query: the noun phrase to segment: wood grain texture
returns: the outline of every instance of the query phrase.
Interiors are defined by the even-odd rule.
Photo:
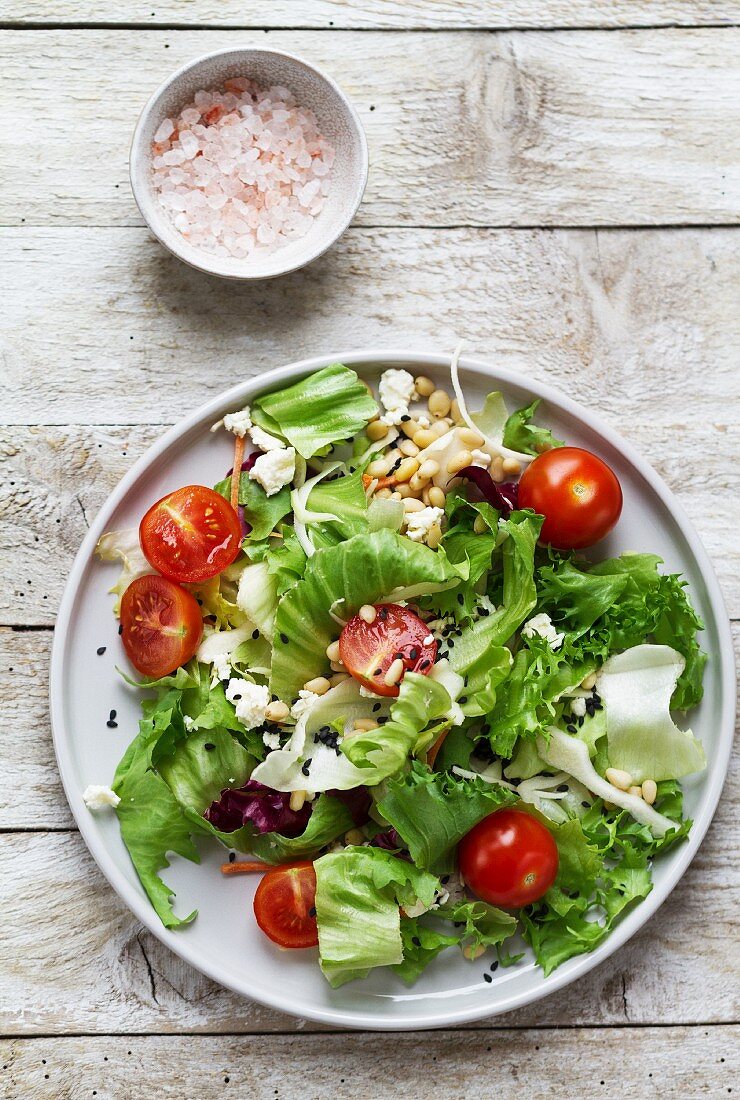
[[[354,100],[369,137],[371,177],[357,222],[368,225],[563,225],[736,223],[740,215],[740,166],[734,153],[740,141],[740,66],[740,28],[655,30],[643,35],[632,31],[536,33],[414,33],[279,31],[269,34],[269,45],[297,52],[331,72]],[[128,145],[137,116],[153,89],[178,65],[211,49],[266,42],[264,34],[236,31],[10,31],[0,32],[0,54],[4,59],[0,110],[15,123],[0,134],[0,223],[101,225],[141,223],[127,184]],[[101,87],[116,89],[101,104]]]
[[[4,995],[0,1000],[0,1034],[27,1035],[72,1032],[243,1032],[315,1030],[317,1026],[246,1001],[214,984],[175,956],[139,924],[105,882],[76,831],[48,832],[73,825],[54,763],[48,727],[46,690],[51,633],[2,630],[0,634],[0,696],[6,700],[3,723],[3,783],[0,787],[0,828],[35,830],[0,834],[0,910],[5,914],[0,959]],[[488,1022],[497,1027],[730,1023],[737,1019],[740,972],[735,946],[740,888],[733,868],[738,866],[736,807],[740,798],[740,761],[736,756],[712,827],[683,881],[648,925],[612,958],[582,980],[547,1000]],[[736,649],[740,654],[740,624],[734,624]],[[81,969],[79,959],[92,960]]]
[[[615,1095],[678,1100],[722,1096],[731,1091],[738,1072],[737,1031],[726,1027],[631,1029],[616,1034],[600,1029],[589,1030],[433,1032],[377,1037],[356,1034],[271,1037],[268,1044],[239,1037],[68,1038],[2,1042],[3,1078],[11,1091],[7,1095],[32,1100],[57,1100],[70,1097],[150,1097],[156,1081],[156,1096],[165,1098],[242,1096],[255,1100],[312,1098],[338,1100],[451,1097],[483,1100],[491,1096],[494,1081],[498,1096],[562,1097],[567,1076],[566,1095],[611,1100]]]
[[[527,27],[654,27],[664,25],[726,25],[740,21],[740,4],[735,0],[652,0],[647,4],[637,4],[632,0],[612,0],[607,5],[596,0],[251,0],[247,5],[239,0],[159,0],[155,4],[131,0],[123,6],[110,0],[72,0],[12,0],[4,19],[17,26],[32,24],[137,24],[145,27],[170,26],[218,26],[222,27],[348,29],[455,29]]]

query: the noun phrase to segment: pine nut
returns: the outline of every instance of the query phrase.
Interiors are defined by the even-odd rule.
[[[503,465],[503,472],[508,475],[518,475],[521,471],[521,465],[519,461],[509,457],[503,459],[502,467]]]
[[[409,497],[403,500],[404,511],[405,513],[416,512],[423,510],[425,506],[421,500],[413,497]]]
[[[318,695],[323,695],[329,690],[330,686],[329,680],[325,677],[319,676],[307,681],[304,685],[304,690],[312,692]]]
[[[459,429],[458,436],[460,442],[471,448],[478,448],[482,446],[485,441],[482,435],[472,430],[468,427],[463,427]]]
[[[456,424],[465,423],[462,419],[459,404],[457,399],[452,399],[450,407],[450,416],[454,423]]]
[[[655,781],[651,779],[643,781],[641,789],[642,796],[646,803],[653,806],[657,796],[657,785]]]
[[[375,620],[377,616],[376,608],[372,605],[367,604],[361,606],[358,613],[361,619],[371,625]]]
[[[265,717],[268,721],[277,722],[282,722],[289,716],[289,707],[283,702],[278,700],[269,703],[265,710]]]
[[[378,478],[386,476],[390,470],[391,462],[389,458],[381,458],[373,461],[369,464],[365,472],[370,478]]]
[[[339,641],[334,641],[328,645],[326,649],[326,655],[330,662],[336,662],[340,661]]]
[[[415,388],[420,397],[428,398],[435,391],[435,385],[433,381],[426,376],[421,375],[416,377],[415,382]]]
[[[629,788],[627,793],[635,797],[642,798],[642,790],[640,785],[633,785],[629,787]]]
[[[422,463],[418,471],[419,476],[426,479],[430,479],[437,475],[440,471],[440,465],[435,459],[425,459]]]
[[[595,687],[597,676],[596,672],[592,672],[587,675],[583,680],[580,685],[583,689],[587,690],[591,690]]]
[[[371,441],[378,441],[385,438],[389,431],[389,426],[379,419],[369,424],[366,430],[366,434]]]
[[[487,524],[481,515],[477,515],[474,522],[473,529],[475,534],[480,534],[484,533],[487,529]]]
[[[403,460],[395,471],[395,477],[397,482],[401,483],[409,481],[412,476],[416,473],[419,468],[419,463],[417,459],[408,457]]]
[[[366,732],[378,728],[378,724],[376,720],[368,718],[361,718],[355,720],[353,724],[355,731],[364,731]]]
[[[494,482],[499,483],[503,482],[505,478],[503,467],[503,461],[500,456],[496,456],[493,460],[489,469],[489,472]]]
[[[345,833],[344,840],[345,844],[355,846],[361,845],[365,839],[364,833],[358,828],[354,828]]]
[[[416,457],[419,453],[419,447],[410,439],[406,439],[397,447],[401,454],[408,457]]]
[[[418,432],[420,426],[416,420],[412,418],[408,421],[402,422],[400,425],[401,432],[408,438],[413,439],[414,435]]]
[[[475,464],[485,468],[487,468],[491,465],[492,459],[490,455],[486,452],[475,447],[471,453]]]
[[[402,494],[397,490],[393,490],[390,495],[390,499],[397,500],[402,500]]]
[[[421,498],[422,502],[425,506],[429,506],[431,502],[429,494],[430,494],[430,486],[425,486],[422,491]]]
[[[407,499],[411,494],[411,490],[408,483],[402,483],[397,486],[392,496],[399,499]]]
[[[436,507],[445,508],[446,498],[444,491],[440,487],[434,486],[430,486],[428,492],[429,501],[430,505]]]
[[[403,675],[404,669],[404,664],[401,658],[396,658],[389,667],[384,677],[384,684],[387,686],[392,686],[396,685]]]
[[[345,667],[341,662],[330,662],[330,668],[333,673],[338,673],[346,671]]]
[[[301,810],[306,800],[307,791],[303,790],[296,790],[291,793],[289,801],[289,807],[293,812],[297,812]]]
[[[483,944],[478,945],[468,945],[463,948],[463,952],[464,957],[472,961],[473,961],[480,957],[487,950]]]
[[[350,678],[346,672],[339,673],[335,673],[330,679],[330,683],[332,688],[336,687]]]
[[[627,772],[620,769],[612,768],[608,768],[605,772],[605,778],[614,786],[623,791],[628,791],[633,784],[632,776]]]
[[[437,436],[433,430],[421,428],[413,435],[413,442],[421,451],[427,448],[430,444],[434,442]]]
[[[449,396],[445,390],[438,389],[431,394],[428,400],[428,407],[431,414],[436,417],[446,417],[450,410],[451,401]]]
[[[423,491],[428,484],[428,479],[422,478],[418,472],[412,476],[408,483],[412,492],[417,494]]]
[[[447,472],[452,475],[456,474],[465,467],[472,464],[472,454],[468,451],[464,450],[459,452],[447,464]]]
[[[437,523],[432,523],[427,532],[425,543],[432,549],[436,549],[441,541],[442,535],[441,526]]]
[[[445,420],[440,420],[432,424],[429,430],[433,432],[436,439],[446,434],[451,428]]]
[[[392,496],[390,488],[385,487],[374,492],[374,496],[380,499],[388,499]]]

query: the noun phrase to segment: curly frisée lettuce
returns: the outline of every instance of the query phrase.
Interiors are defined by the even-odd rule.
[[[540,420],[538,400],[511,413],[498,390],[471,413],[458,377],[456,352],[450,370],[459,412],[443,418],[418,402],[409,372],[387,368],[380,407],[357,374],[339,362],[256,400],[228,423],[236,427],[237,502],[244,521],[239,555],[222,573],[186,587],[199,605],[203,629],[192,660],[157,680],[127,681],[143,694],[139,730],[124,753],[112,782],[121,834],[143,888],[166,928],[180,928],[196,916],[176,914],[165,873],[173,856],[199,862],[199,845],[215,842],[271,866],[312,860],[316,877],[315,917],[308,906],[301,919],[316,923],[320,967],[333,988],[386,966],[395,980],[414,981],[444,950],[456,947],[471,964],[485,950],[494,951],[501,966],[519,961],[505,944],[518,933],[545,973],[602,942],[627,908],[650,893],[652,861],[688,835],[679,780],[706,767],[705,752],[682,713],[700,702],[706,656],[699,645],[702,626],[681,576],[663,572],[659,556],[640,552],[604,560],[540,545],[544,517],[517,506],[516,467],[536,471],[537,456],[563,444]],[[557,877],[539,901],[507,913],[472,894],[458,871],[458,847],[477,825],[476,844],[496,810],[518,806],[552,833],[559,854]],[[121,562],[114,611],[132,582],[152,572],[133,529],[105,534],[97,546],[102,560]],[[250,477],[255,449],[264,449],[261,468],[269,476],[275,438],[297,452],[292,479],[275,462],[272,495]],[[233,481],[227,476],[215,489],[230,501]],[[419,428],[427,433],[411,474]],[[209,536],[195,526],[187,532],[193,544]],[[239,860],[230,872],[256,869]]]

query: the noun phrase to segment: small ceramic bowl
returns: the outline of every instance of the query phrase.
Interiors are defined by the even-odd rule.
[[[179,69],[157,89],[144,108],[134,132],[130,154],[130,176],[134,196],[146,223],[161,243],[180,259],[202,271],[227,278],[245,280],[272,278],[301,268],[325,252],[345,231],[360,204],[367,180],[368,154],[365,135],[357,114],[350,101],[330,78],[302,59],[277,50],[241,48],[223,50],[203,56]],[[261,86],[284,85],[294,94],[299,104],[314,111],[321,131],[337,150],[331,176],[331,187],[322,210],[305,236],[277,247],[272,253],[240,259],[213,255],[190,244],[175,227],[154,190],[151,178],[152,138],[162,121],[180,111],[199,89],[212,89],[235,77],[249,77]]]

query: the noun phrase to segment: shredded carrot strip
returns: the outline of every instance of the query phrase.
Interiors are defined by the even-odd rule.
[[[231,875],[253,873],[257,873],[268,870],[270,865],[262,862],[252,861],[242,861],[240,862],[226,863],[221,866],[221,872],[225,875]]]
[[[231,493],[230,500],[233,510],[237,511],[238,504],[241,469],[243,461],[245,445],[245,438],[237,435],[235,438],[235,448],[233,468],[231,480]]]
[[[396,485],[396,480],[395,476],[389,476],[378,478],[373,478],[366,474],[362,474],[362,478],[364,487],[366,489],[374,482],[376,482],[375,492],[383,488],[388,488]]]
[[[427,765],[431,768],[433,768],[436,758],[449,732],[449,727],[443,731],[427,752],[426,757]]]

